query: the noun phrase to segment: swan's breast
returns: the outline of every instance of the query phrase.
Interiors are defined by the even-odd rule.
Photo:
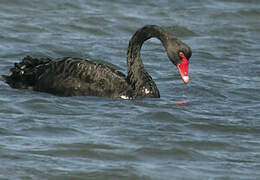
[[[142,96],[149,97],[160,97],[159,92],[155,89],[152,87],[143,86],[142,91],[141,89],[142,95]]]
[[[149,94],[151,91],[149,89],[145,88],[144,91],[145,94]]]
[[[147,95],[152,93],[152,90],[151,89],[144,86],[142,89],[143,94]]]

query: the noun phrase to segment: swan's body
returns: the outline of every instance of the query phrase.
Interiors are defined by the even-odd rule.
[[[169,59],[180,69],[179,67],[185,59],[184,55],[189,59],[191,55],[191,51],[189,47],[175,37],[170,35],[160,27],[151,25],[140,29],[135,33],[130,41],[127,56],[128,75],[126,76],[122,73],[108,65],[86,59],[72,58],[68,57],[60,59],[54,60],[47,58],[35,59],[29,56],[25,57],[22,61],[10,69],[10,76],[2,76],[2,79],[14,88],[25,88],[37,91],[45,92],[63,96],[101,96],[114,98],[131,99],[142,97],[160,97],[159,91],[151,77],[145,69],[140,56],[140,51],[144,41],[152,37],[156,37],[161,40],[167,52]],[[186,84],[188,81],[188,74],[184,75],[180,72]]]

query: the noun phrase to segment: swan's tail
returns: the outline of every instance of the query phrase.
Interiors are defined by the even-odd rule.
[[[47,58],[40,58],[40,59],[29,57],[31,56],[27,56],[19,63],[14,63],[14,67],[11,68],[10,71],[9,75],[3,75],[0,77],[0,81],[1,80],[9,84],[11,87],[16,88],[28,88],[33,87],[35,83],[35,79],[37,75],[36,70],[38,65],[39,66],[45,64],[51,61],[51,59]]]

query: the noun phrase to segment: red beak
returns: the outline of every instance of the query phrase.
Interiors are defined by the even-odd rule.
[[[181,77],[185,84],[187,84],[189,81],[188,71],[188,67],[189,63],[187,59],[181,51],[179,54],[179,55],[182,59],[181,63],[177,65],[177,67],[181,76]]]

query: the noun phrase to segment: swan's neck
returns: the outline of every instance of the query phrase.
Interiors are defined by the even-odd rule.
[[[150,26],[146,26],[136,32],[130,40],[127,54],[127,58],[128,74],[127,78],[129,82],[137,93],[137,96],[151,96],[160,97],[159,92],[154,82],[151,77],[145,69],[143,63],[141,59],[140,51],[142,46],[145,41],[153,37],[155,37],[159,39],[163,43],[164,47],[166,47],[167,39],[167,32],[157,26],[151,25]]]

